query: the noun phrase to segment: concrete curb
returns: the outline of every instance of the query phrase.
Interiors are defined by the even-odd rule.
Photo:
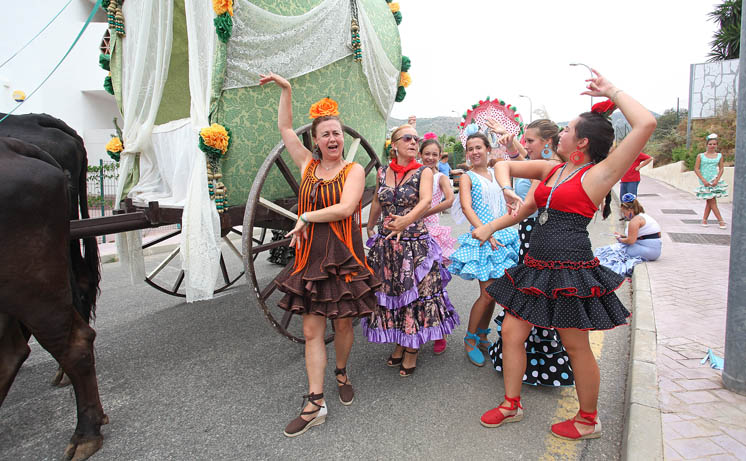
[[[636,265],[632,277],[633,301],[631,333],[630,359],[625,399],[626,405],[624,432],[622,443],[622,460],[663,460],[663,444],[662,421],[658,398],[658,380],[656,360],[657,336],[649,277],[646,262]]]

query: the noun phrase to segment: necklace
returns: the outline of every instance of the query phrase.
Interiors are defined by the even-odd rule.
[[[340,165],[341,163],[340,161],[336,162],[337,163],[329,167],[324,166],[322,162],[320,160],[319,164],[326,172],[327,170],[327,172]]]
[[[555,182],[550,191],[544,211],[539,215],[538,219],[539,225],[544,225],[548,221],[549,217],[548,209],[550,208],[550,204],[553,193],[557,187],[563,184],[575,175],[578,171],[587,166],[593,163],[589,162],[583,165],[582,165],[577,168],[565,178],[560,181],[559,179],[564,171],[568,163],[565,163],[561,169],[558,178]]]

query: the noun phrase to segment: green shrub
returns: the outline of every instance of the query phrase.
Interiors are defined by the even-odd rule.
[[[672,149],[672,161],[675,162],[681,161],[685,162],[686,168],[691,171],[695,168],[694,167],[698,153],[699,153],[697,148],[688,149],[684,146],[680,146]]]

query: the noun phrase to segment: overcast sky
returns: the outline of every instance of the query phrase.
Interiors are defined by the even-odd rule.
[[[651,110],[661,113],[668,108],[675,108],[677,96],[683,109],[688,106],[689,64],[706,61],[710,42],[716,27],[706,16],[720,1],[706,0],[572,0],[568,1],[530,0],[519,1],[465,0],[399,0],[403,19],[400,29],[403,53],[412,59],[411,75],[413,80],[404,102],[393,105],[392,117],[405,118],[411,114],[423,117],[443,115],[459,116],[473,104],[487,96],[498,97],[516,106],[527,122],[529,118],[529,102],[518,94],[528,95],[532,100],[534,109],[543,106],[554,121],[567,121],[589,107],[589,97],[579,95],[589,74],[586,68],[568,66],[572,62],[582,62],[595,68]]]

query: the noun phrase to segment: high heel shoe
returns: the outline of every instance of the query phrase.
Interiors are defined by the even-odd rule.
[[[464,349],[470,362],[476,366],[480,367],[484,366],[485,359],[482,350],[478,347],[480,339],[478,335],[467,331],[467,333],[464,339],[465,347],[469,347],[473,349],[469,350]],[[474,340],[474,345],[470,344],[467,340],[470,339]]]
[[[309,403],[317,407],[317,409],[308,411],[301,411],[300,415],[290,422],[286,427],[283,434],[288,437],[295,437],[304,433],[310,428],[324,423],[327,415],[327,407],[323,404],[319,405],[316,402],[325,398],[323,393],[318,394],[310,393],[303,396],[304,400],[307,399]],[[314,418],[308,421],[302,418],[303,415],[310,415],[315,413],[319,413]],[[304,404],[302,408],[306,407]]]
[[[588,421],[578,420],[577,417],[552,425],[551,430],[552,434],[559,438],[567,440],[581,440],[601,437],[601,432],[602,428],[600,422],[597,418],[597,411],[589,413],[579,410],[578,415]],[[575,426],[576,423],[588,426],[594,426],[594,431],[588,434],[581,435]]]
[[[487,352],[489,347],[491,344],[490,340],[480,338],[478,348],[484,352]],[[489,334],[491,331],[491,329],[484,329],[478,328],[476,333],[478,336],[484,334],[485,336]]]
[[[335,377],[339,385],[338,386],[339,399],[342,404],[346,406],[351,405],[354,399],[354,390],[351,384],[349,383],[346,370],[346,367],[342,368],[335,368]],[[340,376],[344,376],[344,380],[340,380]]]
[[[416,369],[416,365],[410,368],[404,367],[404,366],[403,360],[400,366],[400,377],[408,377],[412,375],[415,371]],[[409,354],[417,356],[419,352],[419,350],[415,350],[414,352],[410,351],[405,348],[403,350],[404,354]]]
[[[505,401],[510,402],[510,407],[501,405],[484,413],[480,419],[481,424],[486,427],[493,428],[498,427],[505,423],[517,422],[523,419],[523,409],[520,402],[520,396],[512,398],[505,395]],[[516,410],[516,413],[512,415],[506,415],[501,412],[500,409],[511,411]]]

